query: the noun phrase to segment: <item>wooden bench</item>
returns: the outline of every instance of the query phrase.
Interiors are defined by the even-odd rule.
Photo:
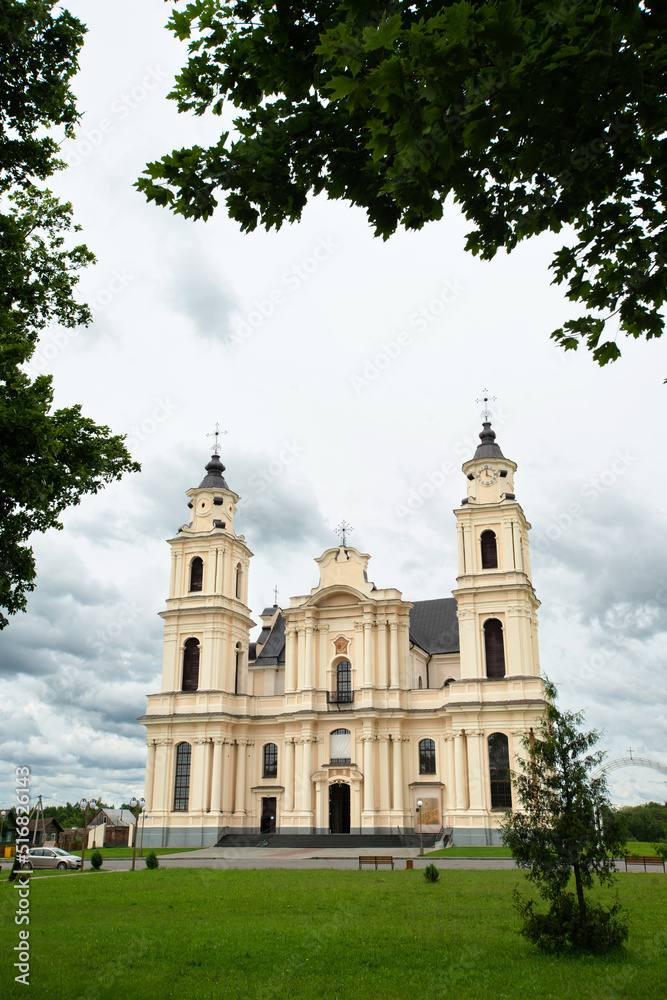
[[[377,869],[379,865],[386,864],[390,864],[393,871],[394,867],[394,860],[392,856],[359,856],[358,860],[359,862],[359,869],[361,869],[363,865],[374,865],[375,869]]]
[[[628,871],[628,864],[643,864],[645,872],[647,869],[647,865],[659,865],[663,867],[663,872],[667,872],[666,863],[665,865],[666,859],[660,856],[635,856],[629,855],[624,857],[626,872]]]

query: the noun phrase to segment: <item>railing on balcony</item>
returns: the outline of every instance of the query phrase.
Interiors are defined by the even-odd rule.
[[[327,704],[349,704],[353,702],[354,698],[354,692],[351,690],[347,690],[343,691],[339,691],[327,692]]]

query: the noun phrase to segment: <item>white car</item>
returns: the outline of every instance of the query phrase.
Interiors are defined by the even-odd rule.
[[[56,847],[31,847],[28,851],[20,856],[21,865],[25,869],[54,868],[62,870],[80,868],[82,859]]]

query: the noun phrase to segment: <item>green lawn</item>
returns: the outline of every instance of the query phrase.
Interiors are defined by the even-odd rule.
[[[113,1000],[126,996],[138,1000],[218,1000],[450,1000],[533,1000],[663,1000],[667,978],[667,876],[638,874],[618,875],[617,892],[629,915],[631,932],[627,946],[614,957],[543,957],[517,934],[517,920],[511,904],[512,889],[527,885],[518,871],[449,871],[431,886],[419,871],[168,870],[162,869],[97,877],[34,880],[30,887],[30,929],[31,973],[29,990],[13,982],[12,950],[19,937],[13,919],[17,895],[11,885],[0,885],[0,929],[3,999],[30,995],[36,1000]]]
[[[434,857],[478,857],[482,858],[489,857],[511,857],[510,848],[500,847],[456,847],[429,852],[425,852],[425,856]],[[626,846],[628,854],[655,856],[655,850],[652,843],[634,842],[628,842]]]

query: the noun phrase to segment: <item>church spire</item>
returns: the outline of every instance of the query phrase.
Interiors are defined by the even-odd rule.
[[[225,468],[217,453],[214,453],[205,468],[207,474],[200,484],[198,488],[210,488],[229,489],[223,475]]]
[[[477,448],[474,456],[474,460],[480,459],[497,458],[505,458],[498,444],[495,443],[496,435],[492,429],[490,421],[486,420],[483,423],[483,429],[479,435],[481,443]]]

